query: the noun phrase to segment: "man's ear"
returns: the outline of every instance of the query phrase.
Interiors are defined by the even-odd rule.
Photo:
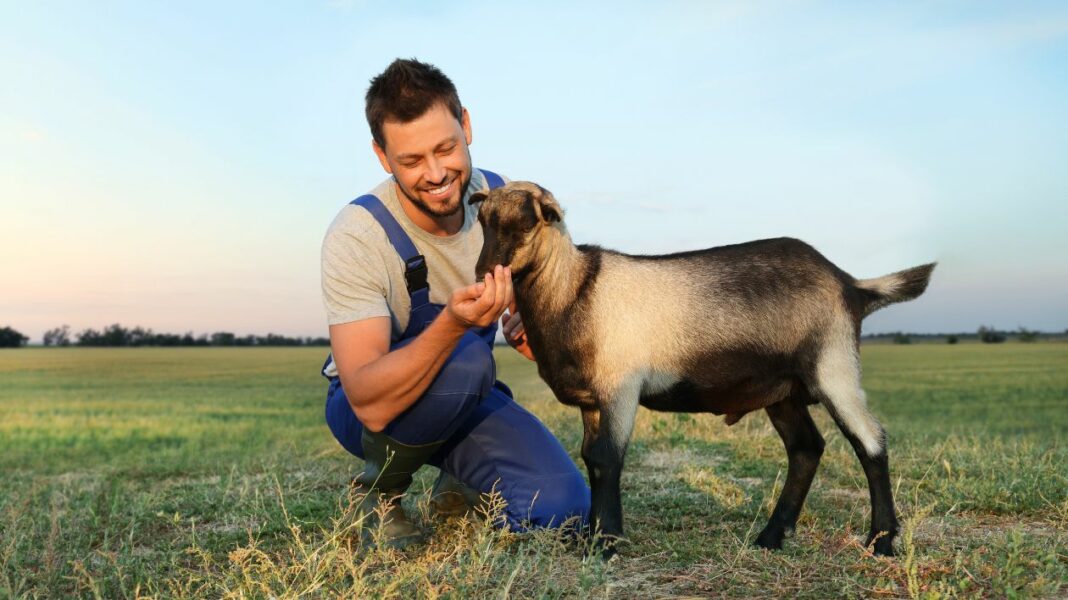
[[[537,205],[541,218],[547,222],[557,221],[558,222],[562,221],[563,215],[562,207],[558,204],[554,197],[551,193],[540,186],[537,186],[541,193],[537,199]]]
[[[372,140],[372,147],[374,152],[380,163],[383,168],[387,173],[392,174],[392,169],[387,159],[384,149],[379,146],[376,141]]]
[[[473,139],[469,113],[467,109],[463,107],[462,112],[461,124],[465,137],[465,141],[469,147],[472,143]]]
[[[474,205],[484,201],[488,196],[487,192],[479,191],[472,194],[469,199],[468,202],[469,205]]]

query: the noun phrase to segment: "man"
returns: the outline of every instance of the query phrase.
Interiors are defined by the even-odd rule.
[[[536,418],[513,401],[509,389],[496,379],[492,350],[497,320],[503,316],[507,341],[532,360],[514,303],[510,270],[502,264],[476,281],[474,267],[484,240],[476,209],[466,202],[470,194],[502,183],[500,176],[473,168],[468,148],[472,140],[470,118],[450,80],[439,69],[416,60],[397,60],[372,81],[366,96],[366,115],[373,136],[372,148],[390,178],[340,211],[327,233],[322,246],[322,283],[333,354],[322,371],[330,380],[325,418],[341,446],[365,461],[364,470],[353,483],[366,496],[361,509],[368,511],[404,493],[420,465],[431,464],[442,470],[433,496],[467,487],[479,493],[499,492],[507,504],[502,524],[512,528],[559,526],[574,516],[584,523],[589,509],[589,488],[562,446]],[[391,546],[404,547],[422,538],[396,501],[387,508],[383,530]]]

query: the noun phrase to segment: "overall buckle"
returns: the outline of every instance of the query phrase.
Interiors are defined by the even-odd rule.
[[[424,256],[420,254],[406,261],[406,267],[405,276],[407,287],[409,294],[422,289],[428,288],[428,270]]]

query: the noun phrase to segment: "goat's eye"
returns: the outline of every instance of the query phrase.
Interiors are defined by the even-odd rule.
[[[528,233],[535,229],[538,223],[537,220],[530,220],[528,221],[524,220],[517,229],[524,233]]]

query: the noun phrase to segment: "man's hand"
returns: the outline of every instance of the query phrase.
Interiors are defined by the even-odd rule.
[[[522,355],[531,360],[535,360],[532,349],[530,348],[521,316],[517,311],[514,299],[509,306],[509,310],[505,312],[502,318],[502,329],[506,342],[515,349]]]
[[[487,273],[483,281],[454,291],[444,309],[455,323],[464,328],[479,327],[486,327],[500,318],[506,307],[514,303],[513,289],[510,269],[497,265],[492,273]]]

